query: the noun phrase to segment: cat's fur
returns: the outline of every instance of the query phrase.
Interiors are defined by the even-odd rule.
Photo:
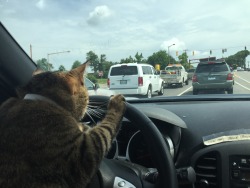
[[[108,106],[106,115],[100,124],[92,128],[83,125],[78,121],[84,116],[89,101],[87,89],[84,86],[83,74],[87,65],[85,63],[77,68],[67,73],[61,72],[47,72],[34,75],[30,82],[24,87],[19,90],[19,98],[12,98],[1,105],[0,110],[0,187],[20,187],[40,188],[79,187],[83,188],[87,185],[97,169],[103,157],[110,147],[112,140],[116,134],[125,109],[124,97],[121,95],[116,95],[110,99]],[[31,98],[24,99],[26,94],[35,94],[47,98],[29,99]]]

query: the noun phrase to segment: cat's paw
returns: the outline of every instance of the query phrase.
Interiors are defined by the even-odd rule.
[[[108,110],[115,110],[116,112],[120,112],[124,113],[126,108],[125,99],[123,95],[119,94],[117,95],[115,95],[111,97],[108,105]]]

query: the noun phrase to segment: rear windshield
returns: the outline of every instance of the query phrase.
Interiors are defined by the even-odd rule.
[[[203,73],[218,72],[229,71],[228,67],[227,67],[226,63],[216,63],[212,64],[199,64],[196,70],[196,73]]]
[[[138,73],[137,66],[121,66],[119,67],[114,67],[111,69],[110,76],[114,76],[125,75],[138,75]]]

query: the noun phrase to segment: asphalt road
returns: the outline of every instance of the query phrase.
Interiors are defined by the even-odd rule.
[[[235,82],[234,87],[234,94],[250,94],[250,72],[246,71],[240,71],[238,72],[234,72],[234,78]],[[177,86],[176,87],[166,88],[165,91],[164,95],[167,96],[174,96],[189,95],[193,95],[192,82],[191,80],[190,80],[188,85],[183,85],[185,86],[181,88]],[[200,94],[226,94],[226,92],[222,91],[208,91],[199,93]]]
[[[237,71],[239,72],[234,72],[234,94],[250,94],[250,71]],[[165,88],[164,91],[164,96],[174,96],[189,95],[193,95],[192,81],[190,79],[188,85],[184,85],[183,87],[175,86],[169,88]],[[221,91],[207,91],[205,92],[200,92],[199,95],[206,94],[227,94],[227,92]],[[105,84],[99,86],[102,88],[107,88],[107,85]],[[157,96],[156,94],[155,96]]]

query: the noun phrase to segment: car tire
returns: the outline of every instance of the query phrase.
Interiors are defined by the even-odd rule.
[[[197,95],[199,92],[197,89],[193,89],[193,95]]]
[[[178,85],[182,88],[184,85],[184,78],[183,81]]]
[[[185,82],[186,86],[187,85],[189,84],[189,80],[187,79]]]
[[[158,93],[158,95],[163,95],[164,93],[164,83],[162,83],[160,89]]]
[[[150,85],[148,88],[148,89],[147,93],[145,97],[148,98],[152,98],[152,90]]]
[[[227,91],[228,94],[233,94],[233,88],[228,90]]]

